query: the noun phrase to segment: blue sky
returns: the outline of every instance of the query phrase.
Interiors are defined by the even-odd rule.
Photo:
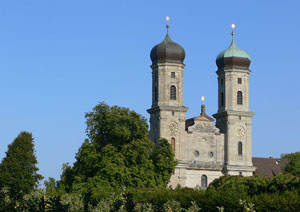
[[[147,110],[151,105],[151,61],[149,55],[152,47],[163,40],[166,32],[165,25],[165,16],[170,16],[170,35],[173,40],[181,44],[186,50],[184,85],[184,104],[191,109],[186,113],[188,118],[199,115],[201,104],[201,96],[205,96],[208,115],[217,112],[217,80],[215,60],[217,54],[228,47],[231,41],[231,24],[236,23],[236,44],[250,54],[252,59],[250,81],[250,109],[257,114],[253,117],[253,156],[271,157],[279,157],[281,153],[300,151],[299,145],[300,141],[299,131],[300,85],[299,51],[300,45],[300,2],[296,0],[292,1],[257,0],[249,1],[230,0],[226,1],[159,1],[155,0],[149,1],[48,0],[31,0],[21,1],[0,1],[0,94],[1,98],[0,115],[0,158],[4,158],[7,145],[22,131],[29,131],[33,133],[40,172],[46,178],[50,177],[60,178],[62,164],[68,162],[73,163],[76,152],[86,137],[85,112],[89,111],[99,102],[104,101],[110,105],[126,106],[148,118]]]

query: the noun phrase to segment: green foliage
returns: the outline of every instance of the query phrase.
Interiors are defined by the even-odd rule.
[[[289,173],[296,176],[300,176],[300,152],[296,152],[294,153],[286,154],[282,155],[283,160],[284,159],[288,159],[289,161],[289,162],[285,168],[285,173]]]
[[[282,193],[263,193],[253,197],[252,199],[252,203],[254,203],[256,210],[256,211],[277,212],[283,212],[281,211],[288,212],[299,211],[300,206],[300,202],[299,200],[300,198],[299,191],[294,190],[290,191],[287,190]]]
[[[212,182],[209,186],[208,190],[217,190],[220,192],[230,193],[235,192],[239,195],[237,198],[242,199],[246,196],[251,196],[256,195],[256,194],[265,192],[267,188],[267,186],[270,182],[270,179],[263,176],[259,176],[257,175],[252,177],[234,176],[224,176],[217,179]]]
[[[75,173],[79,173],[82,175],[80,176],[84,178],[84,181],[86,181],[86,179],[94,176],[94,172],[95,173],[99,170],[99,166],[96,164],[100,161],[98,159],[99,155],[96,151],[96,149],[92,146],[91,142],[87,139],[86,139],[79,149],[78,153],[76,155],[76,161],[73,169]],[[72,175],[71,172],[70,175]]]
[[[35,188],[37,187],[38,183],[43,177],[36,172],[39,170],[36,165],[37,164],[37,160],[35,155],[33,138],[31,133],[25,132],[21,132],[13,142],[9,145],[7,150],[6,155],[3,159],[0,165],[0,188],[7,188],[12,198],[16,200],[21,199],[23,195],[27,194]]]
[[[134,209],[135,212],[154,212],[155,210],[151,203],[137,203]]]
[[[64,194],[61,198],[61,203],[67,210],[65,211],[72,212],[84,212],[84,204],[83,199],[80,195],[76,195]]]
[[[292,175],[288,174],[282,174],[272,178],[266,188],[267,190],[267,192],[274,193],[283,193],[284,191],[296,189],[300,190],[300,181],[299,177],[296,177]]]
[[[106,145],[102,150],[99,155],[98,160],[97,167],[100,169],[96,171],[98,172],[93,172],[94,176],[98,177],[108,183],[111,187],[115,188],[119,188],[120,186],[124,186],[126,174],[125,167],[125,159],[123,155],[117,150],[117,148],[112,145]]]
[[[151,156],[152,161],[153,159],[154,166],[154,170],[156,174],[155,178],[156,182],[156,184],[163,187],[167,186],[167,182],[168,183],[170,178],[174,171],[176,164],[177,166],[177,161],[173,160],[175,159],[174,151],[173,153],[171,146],[166,139],[159,139],[158,141],[158,145],[154,150]]]
[[[46,180],[44,181],[44,185],[46,190],[46,194],[50,196],[54,196],[56,193],[57,189],[56,180],[54,178],[50,177],[49,176],[48,180]]]
[[[136,206],[138,209],[138,206],[132,205],[130,195],[127,194],[123,191],[118,194],[114,193],[113,193],[107,198],[100,200],[96,206],[92,207],[91,211],[96,212],[109,212],[116,211],[120,212],[133,211]]]
[[[47,194],[42,190],[36,190],[23,196],[23,198],[17,201],[12,201],[9,195],[9,192],[4,189],[0,192],[1,201],[0,206],[0,212],[20,211],[25,212],[51,211],[60,212],[100,212],[145,212],[164,211],[173,212],[178,211],[182,212],[186,211],[191,212],[212,212],[216,211],[245,212],[257,211],[272,212],[291,212],[298,211],[300,207],[300,200],[299,189],[295,189],[287,186],[284,191],[269,192],[267,188],[261,193],[251,196],[246,196],[246,199],[231,199],[234,195],[238,196],[238,190],[235,190],[228,194],[229,190],[219,189],[216,190],[211,188],[206,190],[202,190],[182,188],[179,187],[175,189],[162,188],[158,189],[139,189],[125,190],[111,193],[107,196],[102,198],[94,198],[87,205],[85,202],[85,196],[74,193],[68,193],[55,197]],[[249,181],[250,184],[255,181]]]
[[[87,124],[87,128],[86,132],[91,141],[95,146],[98,151],[102,148],[109,144],[112,145],[119,149],[122,145],[127,144],[134,140],[142,140],[148,138],[148,126],[145,118],[133,111],[131,111],[127,108],[116,106],[111,107],[103,102],[94,107],[92,111],[86,114]]]
[[[110,107],[104,103],[100,103],[91,112],[86,114],[87,122],[87,133],[88,137],[79,149],[76,155],[76,161],[72,167],[68,165],[64,165],[61,180],[58,184],[60,188],[64,188],[66,192],[74,192],[78,194],[84,194],[87,201],[92,198],[104,198],[112,190],[120,190],[124,187],[129,188],[143,188],[164,187],[167,185],[177,163],[174,158],[174,154],[168,141],[162,139],[159,145],[155,146],[148,136],[148,127],[145,118],[135,112],[128,109],[115,106]]]
[[[43,207],[44,209],[46,206],[45,201],[46,201],[44,193],[42,190],[35,190],[30,193],[23,196],[23,199],[19,205],[18,203],[18,207],[21,211],[25,211],[38,212],[43,211]]]
[[[248,212],[248,211],[251,212],[256,212],[254,209],[254,204],[252,203],[248,203],[248,202],[244,200],[240,200],[240,204],[243,208],[243,211]]]
[[[9,191],[8,188],[4,187],[5,188],[1,188],[0,193],[0,210],[1,212],[4,211],[11,211],[14,207],[13,208],[13,203],[10,197]]]
[[[200,208],[199,208],[197,204],[193,201],[192,203],[191,201],[191,205],[187,210],[187,212],[198,212],[202,209]]]
[[[172,200],[176,201],[176,202],[180,203],[181,208],[187,209],[192,207],[194,203],[198,205],[203,204],[207,204],[206,202],[205,195],[204,197],[205,191],[203,190],[196,190],[185,188],[178,188],[174,189],[164,188],[161,188],[157,189],[146,189],[135,191],[129,191],[132,193],[133,197],[133,201],[135,204],[142,203],[151,203],[152,206],[158,211],[162,211],[164,207],[165,203],[169,202]]]
[[[124,157],[124,161],[126,169],[125,171],[127,176],[126,175],[126,180],[124,184],[126,187],[141,188],[152,187],[156,186],[155,180],[155,176],[160,174],[159,173],[155,173],[153,161],[152,162],[151,157],[152,151],[154,147],[154,143],[147,139],[145,140],[135,140],[130,143],[123,145],[120,153]]]
[[[163,206],[163,211],[166,212],[180,212],[181,210],[180,203],[174,200],[170,200],[166,202]]]
[[[70,163],[64,163],[62,166],[62,172],[61,179],[58,183],[60,189],[62,189],[67,192],[69,192],[71,191],[75,176],[73,167],[68,164]]]

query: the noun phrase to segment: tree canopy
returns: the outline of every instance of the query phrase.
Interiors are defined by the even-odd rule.
[[[300,176],[300,152],[294,152],[296,153],[284,154],[283,153],[282,158],[286,159],[290,160],[289,161],[284,171],[287,173],[289,173],[296,176]]]
[[[87,124],[87,128],[86,132],[88,137],[78,150],[75,163],[71,166],[65,165],[61,180],[61,184],[67,190],[82,193],[105,190],[106,189],[119,189],[123,187],[134,188],[164,187],[167,185],[177,163],[174,158],[174,154],[170,145],[167,140],[162,139],[157,146],[149,139],[148,130],[146,119],[137,113],[126,108],[115,106],[109,106],[102,102],[95,106],[93,110],[86,114]]]
[[[13,142],[9,145],[7,150],[6,155],[3,159],[0,165],[0,188],[7,188],[12,196],[16,198],[23,197],[21,196],[28,193],[38,186],[38,183],[43,177],[36,172],[39,170],[36,165],[37,165],[37,160],[35,155],[34,144],[33,138],[31,133],[25,132],[21,132]]]
[[[144,117],[134,111],[131,111],[127,108],[116,106],[111,107],[103,102],[94,107],[92,111],[86,114],[87,123],[87,127],[86,132],[90,140],[97,149],[98,151],[102,148],[109,144],[110,144],[119,149],[123,145],[139,139],[144,140],[148,138],[148,126]]]

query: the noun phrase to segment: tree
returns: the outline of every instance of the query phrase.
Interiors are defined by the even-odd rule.
[[[157,184],[162,186],[166,186],[169,181],[170,178],[174,171],[176,164],[177,166],[177,161],[175,161],[175,156],[171,146],[166,139],[159,139],[158,141],[159,145],[155,148],[151,156],[151,158],[153,161],[155,168],[154,168],[156,175],[156,182]]]
[[[131,188],[146,188],[160,186],[166,186],[176,165],[173,152],[170,145],[166,140],[162,141],[160,145],[156,146],[149,138],[148,130],[148,126],[145,118],[135,112],[128,109],[116,106],[109,106],[102,102],[94,107],[93,111],[86,113],[87,123],[87,128],[86,132],[88,137],[79,149],[76,155],[76,160],[73,166],[64,170],[62,177],[61,184],[68,188],[73,188],[70,190],[80,193],[90,193],[92,196],[94,192],[101,191],[105,188],[110,189],[120,189],[124,187]]]
[[[6,155],[3,159],[0,165],[0,188],[7,187],[12,198],[17,199],[21,198],[25,194],[27,194],[31,191],[38,186],[38,183],[43,177],[36,172],[39,170],[36,165],[37,165],[37,160],[35,154],[34,145],[34,141],[31,133],[25,132],[21,132],[13,142],[9,145],[7,150]]]
[[[296,153],[284,154],[282,156],[283,159],[288,159],[289,161],[286,167],[285,168],[285,173],[289,173],[296,176],[300,176],[300,152],[294,152]]]
[[[127,175],[127,179],[125,183],[125,187],[134,187],[132,188],[138,187],[142,188],[153,187],[157,186],[155,180],[155,176],[160,173],[155,173],[155,166],[153,162],[151,157],[154,147],[154,143],[147,138],[143,140],[135,140],[130,143],[123,146],[121,152],[125,159],[125,164]]]
[[[98,151],[106,145],[111,144],[117,148],[119,148],[123,145],[135,140],[148,138],[148,126],[144,117],[134,111],[131,111],[127,108],[116,106],[109,106],[103,102],[95,106],[92,111],[86,114],[87,123],[87,127],[86,132],[91,142],[94,144]]]
[[[242,195],[249,195],[251,196],[257,194],[266,192],[268,186],[270,182],[270,179],[264,176],[256,175],[250,177],[225,175],[217,179],[216,179],[209,185],[208,190],[216,190],[222,192],[235,192],[238,194],[235,196]]]

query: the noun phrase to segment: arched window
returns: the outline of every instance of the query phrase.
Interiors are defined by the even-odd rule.
[[[176,88],[173,84],[170,88],[170,99],[172,100],[176,100]]]
[[[238,142],[238,155],[242,155],[242,142]]]
[[[154,88],[154,101],[156,101],[157,103],[158,99],[158,90],[156,85]]]
[[[238,91],[237,94],[237,103],[238,105],[242,105],[243,103],[243,93],[240,91]]]
[[[221,98],[220,96],[221,100],[221,105],[223,108],[224,104],[224,94],[225,93],[221,92]]]
[[[175,138],[171,138],[171,143],[172,149],[175,153]]]
[[[206,175],[202,175],[201,178],[201,188],[207,188],[207,176]]]

